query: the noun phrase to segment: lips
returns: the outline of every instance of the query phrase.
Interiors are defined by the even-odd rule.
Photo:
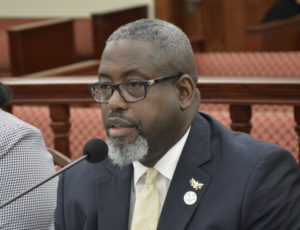
[[[108,131],[109,136],[114,138],[117,137],[123,137],[131,135],[134,132],[136,132],[136,126],[132,124],[126,120],[117,118],[111,118],[107,120],[105,124]]]

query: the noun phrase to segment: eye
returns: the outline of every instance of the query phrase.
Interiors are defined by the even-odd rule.
[[[111,85],[106,83],[100,83],[98,86],[99,88],[103,90],[108,89],[112,88],[111,87]]]
[[[128,81],[130,82],[126,82],[126,86],[129,88],[136,88],[143,87],[144,86],[144,82],[140,81]]]

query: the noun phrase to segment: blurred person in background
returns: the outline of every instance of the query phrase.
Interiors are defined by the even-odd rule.
[[[47,150],[42,135],[38,129],[9,113],[2,110],[9,103],[12,98],[12,91],[6,86],[0,82],[0,174],[0,203],[2,204],[18,195],[54,173],[55,171],[52,156]],[[57,177],[25,195],[0,209],[0,230],[42,230],[53,229],[54,212],[56,201]]]

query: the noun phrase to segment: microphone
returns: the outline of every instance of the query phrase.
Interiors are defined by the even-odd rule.
[[[103,140],[95,138],[90,140],[84,145],[83,149],[83,153],[86,158],[88,162],[95,163],[99,162],[103,160],[104,160],[108,153],[108,147],[106,143]]]
[[[15,197],[0,205],[0,209],[6,206],[17,199],[23,196],[31,191],[47,182],[77,164],[82,161],[86,159],[88,162],[95,163],[99,162],[105,159],[106,155],[107,157],[108,149],[107,145],[103,140],[99,139],[91,139],[84,145],[83,152],[84,155],[80,157],[73,161],[51,176],[42,181],[25,191]]]

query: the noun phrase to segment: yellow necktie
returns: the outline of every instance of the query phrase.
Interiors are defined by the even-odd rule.
[[[131,230],[156,230],[158,222],[159,216],[159,204],[158,193],[157,189],[155,185],[155,181],[159,173],[153,168],[149,168],[147,171],[145,184],[144,185],[139,192],[136,199],[131,227]]]

